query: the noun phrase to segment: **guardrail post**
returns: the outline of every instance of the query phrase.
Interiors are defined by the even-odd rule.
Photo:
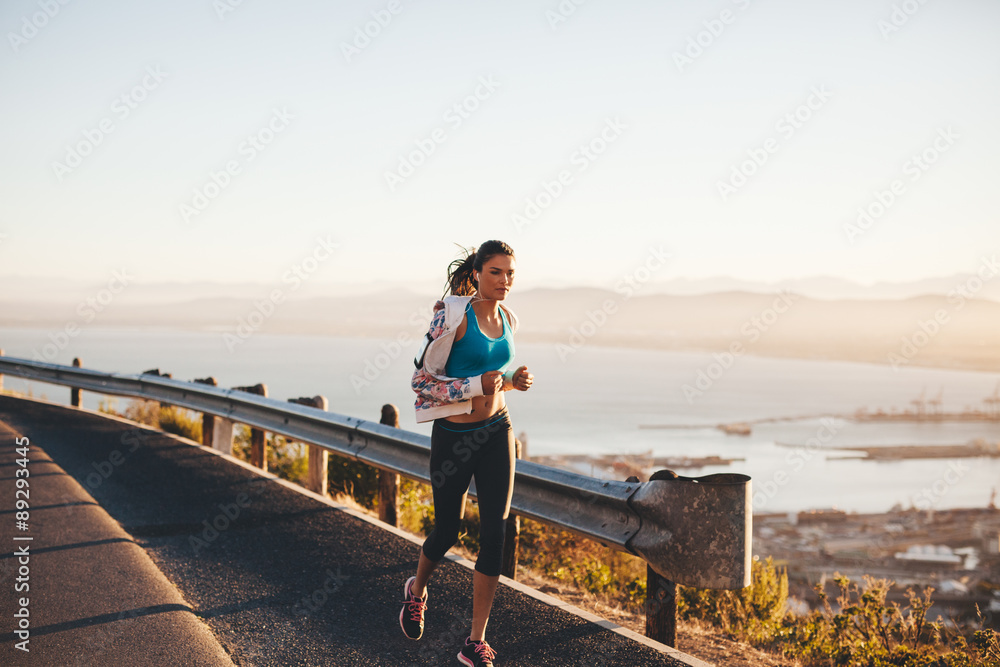
[[[645,611],[646,615],[645,632],[647,637],[671,647],[676,647],[676,583],[660,575],[647,563],[647,567]],[[671,471],[661,471],[650,478],[677,478],[676,474]],[[625,481],[631,483],[639,483],[639,477],[631,476]]]
[[[221,417],[215,417],[211,439],[211,448],[229,455],[233,454],[234,421]]]
[[[71,405],[74,407],[80,407],[81,403],[81,389],[72,386],[71,391]],[[72,366],[77,368],[81,367],[81,359],[78,357],[73,359]]]
[[[329,453],[326,449],[307,443],[308,456],[307,461],[307,473],[306,488],[325,497],[328,489],[328,473]],[[288,402],[310,406],[324,411],[328,411],[328,399],[320,394],[314,397],[302,397],[288,400]]]
[[[231,456],[233,451],[234,422],[224,417],[203,413],[202,422],[202,444],[206,446]],[[217,379],[210,377],[193,380],[196,383],[218,386]],[[158,368],[143,373],[160,375]],[[169,374],[163,375],[170,378]]]
[[[398,474],[386,470],[380,469],[378,473],[379,489],[379,519],[393,526],[398,527],[398,495],[400,483],[400,478]],[[386,404],[382,407],[380,423],[397,428],[399,427],[399,413],[397,407],[392,404]]]
[[[142,372],[142,375],[151,375],[159,377],[171,378],[173,376],[169,373],[161,373],[159,368],[153,368]],[[158,401],[158,407],[161,409],[168,406],[163,401]]]
[[[208,413],[202,413],[202,445],[208,447],[213,447],[213,437],[215,425],[215,416]],[[217,378],[211,377],[193,380],[197,383],[218,387]]]
[[[511,579],[516,579],[519,541],[520,517],[511,511],[506,522],[501,565],[501,574]],[[515,437],[515,459],[521,459],[523,452],[523,442]]]
[[[266,444],[266,434],[263,430],[255,428],[251,428],[251,437],[250,460],[251,465],[266,471],[267,467]],[[236,387],[234,389],[245,392],[267,397],[267,386],[259,382],[257,385]]]
[[[677,606],[676,599],[677,587],[676,583],[663,577],[656,572],[647,563],[647,591],[645,605],[646,618],[645,633],[647,637],[671,647],[676,647],[676,616]]]

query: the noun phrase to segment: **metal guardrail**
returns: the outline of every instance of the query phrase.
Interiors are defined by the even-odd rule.
[[[558,526],[644,559],[661,577],[697,588],[738,589],[751,584],[751,478],[738,474],[719,474],[696,478],[654,479],[645,483],[602,480],[518,459],[511,508],[517,514]],[[430,437],[365,420],[243,392],[154,375],[119,374],[0,356],[0,373],[105,394],[146,399],[191,409],[277,433],[424,483],[432,483],[429,467]],[[474,481],[470,494],[475,495]]]

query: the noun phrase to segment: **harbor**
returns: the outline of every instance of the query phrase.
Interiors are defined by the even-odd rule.
[[[857,423],[891,422],[902,423],[946,423],[950,422],[1000,424],[1000,381],[992,394],[983,398],[980,405],[970,405],[959,411],[947,411],[943,409],[943,388],[932,398],[928,398],[926,388],[904,408],[892,406],[887,409],[880,407],[873,409],[863,405],[851,413],[824,412],[809,414],[769,417],[711,424],[638,424],[639,429],[687,430],[715,428],[728,435],[747,436],[752,434],[754,426],[784,422],[805,421],[825,418],[836,419]]]
[[[710,466],[728,466],[734,462],[745,461],[743,457],[729,458],[712,455],[696,457],[672,456],[656,458],[651,451],[635,454],[577,455],[552,455],[532,456],[529,460],[541,464],[571,470],[585,475],[625,479],[632,476],[647,480],[652,472],[662,469],[683,470],[698,469]]]
[[[864,452],[864,456],[838,456],[830,455],[828,459],[835,460],[855,459],[879,461],[909,459],[946,459],[983,457],[1000,458],[1000,442],[989,442],[984,439],[978,439],[967,444],[949,445],[873,446],[857,447],[838,447],[838,450]],[[783,443],[775,443],[779,446],[788,447],[797,447]]]

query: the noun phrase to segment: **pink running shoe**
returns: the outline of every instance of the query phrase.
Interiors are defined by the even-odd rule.
[[[427,590],[422,598],[418,598],[411,593],[410,588],[416,577],[410,577],[404,585],[404,599],[399,618],[401,628],[407,637],[414,640],[420,640],[424,629],[424,613],[426,609]]]
[[[468,667],[494,667],[492,659],[496,657],[496,652],[485,640],[477,642],[467,638],[465,645],[459,653],[457,657],[460,662]]]

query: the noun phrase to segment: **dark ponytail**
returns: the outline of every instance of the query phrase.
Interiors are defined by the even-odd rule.
[[[473,295],[478,288],[478,283],[474,278],[474,272],[482,271],[484,263],[491,257],[498,254],[514,257],[514,252],[508,244],[497,240],[489,240],[480,245],[478,250],[470,248],[463,248],[464,256],[454,260],[448,265],[447,278],[444,295],[469,296]]]

